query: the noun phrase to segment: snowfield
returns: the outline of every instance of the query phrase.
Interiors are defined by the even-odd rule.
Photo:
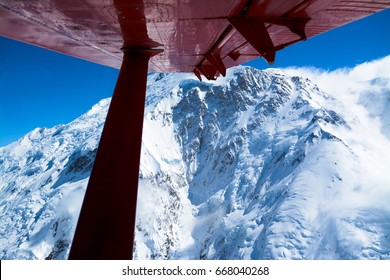
[[[352,68],[328,72],[311,69],[269,69],[262,71],[247,67],[236,67],[228,70],[227,76],[211,82],[199,82],[192,74],[152,74],[148,76],[147,93],[140,174],[134,259],[390,259],[390,85],[390,56]],[[19,140],[0,149],[0,259],[66,259],[69,249],[110,99],[104,99],[88,112],[69,124],[48,128],[37,128]]]

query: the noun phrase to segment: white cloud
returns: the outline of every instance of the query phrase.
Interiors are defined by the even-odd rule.
[[[311,67],[297,68],[293,67],[282,69],[290,75],[295,75],[307,77],[316,83],[321,89],[341,102],[344,106],[344,117],[350,121],[357,117],[361,119],[364,114],[368,114],[370,118],[366,121],[373,122],[379,121],[382,131],[390,140],[390,55],[380,59],[360,64],[352,68],[343,68],[332,71],[328,71]]]
[[[326,71],[321,69],[310,67],[297,68],[293,67],[286,68],[283,70],[292,75],[298,75],[307,77],[316,82],[319,87],[331,94],[347,94],[360,93],[366,89],[372,89],[370,82],[374,79],[382,78],[383,80],[387,80],[386,86],[390,87],[390,55],[380,59],[358,65],[353,68],[343,68],[332,71]]]
[[[389,210],[390,195],[388,189],[390,178],[387,171],[390,164],[390,55],[380,59],[358,65],[352,68],[346,68],[330,71],[314,68],[287,68],[283,70],[290,75],[307,77],[313,81],[324,91],[335,98],[336,102],[340,103],[342,109],[338,111],[353,129],[343,132],[343,138],[365,164],[359,172],[366,175],[359,177],[364,190],[364,196],[359,197],[348,192],[351,203],[357,203],[358,199],[371,207]]]

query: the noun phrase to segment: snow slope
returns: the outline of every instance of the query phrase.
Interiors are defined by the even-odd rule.
[[[323,91],[312,81],[304,77],[304,70],[290,69],[284,70],[270,69],[261,71],[246,67],[236,67],[228,71],[227,76],[213,82],[199,82],[190,74],[153,74],[148,77],[148,82],[140,176],[134,257],[140,259],[390,259],[390,176],[386,173],[390,163],[389,114],[390,74],[382,72],[366,80],[362,76],[358,82],[365,87],[352,88],[328,86],[337,79],[328,76],[328,84],[324,84],[322,75],[315,76],[327,91]],[[67,255],[109,102],[106,98],[72,123],[48,129],[36,129],[14,143],[0,149],[0,259],[64,259]],[[387,59],[366,64],[366,68],[389,63]]]

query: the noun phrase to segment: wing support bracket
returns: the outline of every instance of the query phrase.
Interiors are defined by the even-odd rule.
[[[220,54],[220,50],[219,49],[216,51],[211,51],[205,54],[204,56],[207,61],[223,76],[226,76],[226,67],[223,62]]]
[[[253,18],[245,14],[240,14],[239,16],[230,18],[228,19],[232,26],[249,42],[270,65],[274,64],[276,51],[274,45],[270,36],[267,30],[265,23],[257,20],[253,21]]]
[[[306,40],[307,37],[305,32],[305,28],[310,19],[311,18],[304,18],[282,17],[267,17],[253,16],[252,18],[251,16],[251,21],[255,24],[266,23],[284,26],[290,29],[291,32],[297,35],[302,39],[300,40]]]
[[[215,80],[218,74],[226,75],[226,67],[221,56],[221,50],[226,42],[232,37],[235,32],[239,32],[251,46],[271,65],[274,63],[277,51],[282,49],[287,46],[302,40],[306,40],[305,28],[310,19],[305,17],[293,17],[285,16],[279,17],[253,16],[247,14],[248,7],[246,7],[236,16],[227,18],[230,24],[228,28],[224,31],[214,45],[203,57],[202,61],[197,65],[193,71],[200,81],[201,79],[201,74],[209,80]],[[296,40],[275,46],[268,31],[271,25],[278,25],[287,27],[293,33],[297,35]],[[235,61],[239,58],[240,54],[236,51],[228,54],[229,57]]]
[[[195,71],[197,71],[203,75],[209,80],[216,80],[218,73],[218,72],[214,66],[213,65],[201,63],[202,64],[197,65],[195,69]]]
[[[270,65],[274,64],[276,53],[276,51],[284,47],[276,46],[274,44],[267,29],[267,24],[272,24],[285,26],[290,29],[290,31],[301,37],[296,41],[306,40],[305,27],[310,18],[271,17],[249,16],[242,12],[240,15],[228,19],[232,26],[249,42]]]

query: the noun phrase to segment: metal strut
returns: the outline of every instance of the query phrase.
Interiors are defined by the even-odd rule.
[[[222,50],[227,41],[237,32],[271,65],[275,62],[276,52],[290,45],[302,40],[306,40],[307,36],[305,32],[305,28],[310,19],[306,14],[302,14],[298,17],[290,17],[287,13],[278,17],[255,15],[249,15],[248,12],[253,4],[251,0],[248,0],[245,6],[237,15],[226,18],[230,24],[222,33],[213,46],[203,56],[204,58],[195,67],[193,71],[200,81],[202,79],[201,74],[209,80],[215,80],[219,74],[226,75],[226,67],[224,63],[224,57],[221,56]],[[275,46],[271,37],[268,29],[270,25],[278,25],[287,27],[292,33],[296,34],[298,38],[292,41]],[[240,56],[238,48],[225,55],[236,61]],[[296,8],[308,2],[303,1]]]
[[[69,259],[110,260],[132,259],[134,234],[136,218],[136,207],[139,172],[140,155],[142,136],[148,64],[149,58],[161,51],[151,49],[124,49],[124,57],[102,134],[95,161],[86,192],[70,252]]]

